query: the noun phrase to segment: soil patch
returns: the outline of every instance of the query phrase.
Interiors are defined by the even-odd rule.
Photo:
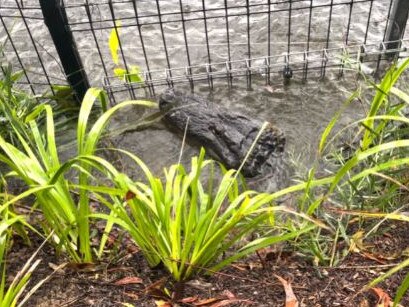
[[[115,259],[99,264],[78,265],[66,264],[62,270],[54,272],[55,267],[63,262],[62,257],[57,257],[50,246],[45,246],[37,256],[43,260],[32,276],[31,286],[53,273],[52,278],[33,295],[27,305],[44,307],[57,306],[196,306],[284,306],[286,297],[283,285],[276,277],[280,276],[290,283],[291,287],[301,306],[375,306],[378,298],[373,291],[360,292],[365,285],[407,257],[406,252],[409,248],[409,223],[395,222],[384,226],[377,234],[365,241],[367,247],[364,252],[352,252],[335,267],[322,267],[312,265],[310,261],[295,252],[282,247],[263,251],[228,267],[224,270],[211,276],[197,277],[184,284],[173,283],[166,272],[160,268],[149,268],[140,251],[134,246],[128,243],[117,252]],[[40,244],[41,240],[35,240],[31,246],[24,245],[19,238],[15,238],[13,248],[8,257],[9,279],[13,276]],[[405,269],[377,286],[393,298],[398,288],[409,269]],[[401,306],[409,306],[409,297],[407,294],[401,302]]]

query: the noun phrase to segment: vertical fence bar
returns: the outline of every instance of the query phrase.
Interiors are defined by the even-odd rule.
[[[210,47],[208,33],[208,28],[207,24],[206,11],[205,0],[202,0],[202,6],[204,22],[204,26],[206,43],[207,52],[208,64],[206,67],[208,82],[210,89],[213,90],[213,86],[212,69],[211,62],[212,64],[210,52]]]
[[[49,86],[50,86],[51,91],[53,94],[54,95],[55,93],[52,86],[51,87],[51,82],[49,78],[48,74],[46,70],[40,54],[38,50],[37,46],[31,32],[23,13],[21,8],[21,4],[16,0],[16,3],[20,14],[22,18],[24,24],[29,36],[34,49],[39,61],[45,77]]]
[[[271,46],[271,0],[268,0],[268,17],[267,21],[268,25],[268,33],[267,44],[268,42],[267,50],[268,56],[267,54],[266,65],[266,85],[270,85],[271,81],[270,74],[270,66]]]
[[[112,0],[109,0],[108,4],[109,6],[110,12],[113,22],[115,32],[118,39],[119,48],[124,65],[125,66],[126,74],[130,74],[129,66],[128,65],[125,57],[124,52],[119,34],[118,27],[116,21],[114,9]],[[135,99],[135,95],[133,87],[131,82],[126,81],[126,86],[129,87],[128,89],[132,98]]]
[[[228,7],[227,0],[224,0],[225,15],[226,23],[226,34],[227,44],[228,54],[227,69],[230,72],[232,68],[231,65],[231,59],[230,40],[229,21],[228,11]],[[231,86],[232,86],[232,76],[229,72],[228,74],[228,85]]]
[[[107,69],[104,61],[99,43],[95,32],[94,25],[90,8],[88,0],[85,1],[84,5],[85,9],[89,23],[90,28],[97,50],[102,66],[107,82],[109,83],[109,77]],[[115,98],[113,94],[109,97],[111,98],[114,105],[116,104]]]
[[[9,31],[7,27],[1,14],[0,15],[0,20],[2,24],[6,34],[8,40],[9,40],[13,50],[17,58],[17,60],[29,85],[31,90],[34,95],[36,95],[35,89],[31,83],[26,70],[24,66],[17,50],[11,36]]]
[[[250,90],[251,88],[252,79],[251,66],[251,46],[250,27],[250,13],[249,0],[246,0],[246,4],[247,24],[247,57],[246,64],[247,70],[246,70],[247,80],[248,86],[247,84],[247,89]]]
[[[268,0],[268,17],[267,21],[268,25],[268,31],[267,44],[268,42],[267,49],[268,57],[272,56],[271,55],[271,0]]]
[[[308,57],[310,48],[311,32],[312,18],[313,0],[310,0],[309,11],[308,33],[307,36],[307,45],[306,52],[304,55],[304,59],[305,63],[304,64],[304,68],[303,81],[305,81],[307,80],[308,72],[308,65],[309,65],[308,61]]]
[[[290,65],[290,61],[291,41],[291,28],[292,8],[292,1],[290,0],[289,3],[289,8],[288,12],[289,16],[288,22],[287,37],[288,35],[287,48],[287,53],[285,57],[285,62],[282,74],[283,76],[283,81],[285,85],[288,85],[293,75],[292,69],[291,69]]]
[[[373,0],[371,0],[370,5],[368,16],[366,28],[364,40],[364,42],[362,43],[366,44],[368,35],[370,22],[372,13],[373,5]]]
[[[391,12],[392,12],[392,8],[394,1],[395,0],[390,0],[388,11],[387,17],[387,21],[384,29],[383,42],[385,42],[386,37],[389,24],[390,20]]]
[[[246,6],[247,24],[247,57],[250,58],[251,58],[251,44],[250,27],[250,13],[249,0],[246,0]]]
[[[331,0],[329,14],[329,18],[327,32],[325,50],[329,48],[330,37],[331,31],[332,20],[333,4],[333,0]],[[323,61],[325,62],[322,62],[323,68],[321,71],[321,79],[325,77],[326,71],[327,61]],[[326,50],[324,53],[324,57],[326,54]]]
[[[287,54],[290,54],[291,38],[291,27],[292,9],[292,1],[290,0],[289,2],[289,6],[288,15],[289,13],[288,23],[287,38],[288,36],[287,47]]]
[[[187,36],[186,27],[184,15],[183,8],[182,0],[179,0],[180,10],[182,25],[183,33],[186,52],[187,62],[190,70],[191,62]]]
[[[182,0],[179,0],[180,11],[181,17],[184,40],[186,52],[187,61],[188,67],[186,72],[188,76],[192,76],[191,62],[189,50],[187,35],[186,28],[185,20],[184,16]],[[191,88],[192,92],[194,88],[194,84],[191,78],[188,77]]]
[[[61,1],[57,0],[40,0],[40,3],[44,17],[44,21],[49,30],[63,67],[68,81],[74,92],[77,102],[80,103],[85,95],[86,92],[90,86],[85,72],[76,46],[71,31],[67,28],[68,20],[66,13],[61,4]]]
[[[387,30],[385,41],[388,42],[385,47],[388,49],[396,49],[400,47],[400,43],[399,40],[403,37],[407,22],[409,9],[409,0],[394,0],[393,6]],[[391,53],[390,56],[398,56],[399,52],[395,53]]]
[[[165,36],[162,19],[159,0],[156,0],[156,4],[158,16],[160,27],[162,38],[164,49],[166,59],[167,63],[167,71],[166,69],[167,80],[170,87],[173,87],[173,81],[171,68],[169,58],[167,46]]]
[[[138,30],[139,35],[141,44],[141,46],[143,53],[146,67],[147,73],[149,80],[153,79],[152,78],[150,70],[149,63],[147,56],[144,40],[142,34],[141,25],[139,21],[138,9],[136,4],[136,0],[133,0],[132,2],[135,15],[136,23]],[[155,90],[153,85],[149,86],[150,94],[153,96],[155,96]]]
[[[347,27],[345,37],[345,45],[348,45],[349,41],[349,37],[350,27],[351,23],[352,15],[354,0],[352,0],[349,4],[349,13]]]

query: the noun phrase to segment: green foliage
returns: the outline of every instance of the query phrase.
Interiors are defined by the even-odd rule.
[[[47,222],[43,227],[47,235],[53,232],[53,241],[59,249],[65,250],[73,261],[82,261],[91,262],[93,258],[91,251],[89,218],[90,210],[90,193],[81,187],[89,185],[92,179],[91,170],[95,169],[107,177],[112,176],[116,171],[107,161],[94,155],[97,144],[111,116],[120,108],[130,105],[141,105],[153,107],[157,105],[147,101],[126,101],[103,113],[97,121],[90,127],[88,122],[91,111],[96,101],[101,103],[103,110],[106,110],[107,95],[101,90],[91,88],[85,95],[78,118],[77,133],[77,156],[63,163],[59,159],[56,142],[53,112],[49,105],[41,105],[25,118],[27,125],[23,130],[23,135],[17,128],[13,131],[18,138],[19,146],[15,146],[0,136],[0,161],[6,163],[12,171],[11,175],[17,176],[26,183],[34,194]],[[66,173],[71,170],[77,170],[80,190],[78,200],[74,196],[73,182],[66,178]],[[45,130],[43,134],[36,120],[44,111],[45,115]]]
[[[94,258],[90,241],[91,217],[106,219],[105,230],[96,254],[101,256],[111,228],[115,223],[128,232],[141,249],[151,267],[163,264],[176,280],[184,280],[197,273],[211,273],[263,247],[282,241],[291,240],[304,252],[313,256],[316,263],[336,265],[348,251],[337,251],[338,241],[351,242],[349,228],[351,217],[409,221],[397,208],[402,196],[402,182],[407,173],[409,146],[409,120],[403,112],[409,103],[409,95],[395,86],[409,65],[407,60],[390,69],[379,84],[372,84],[367,88],[359,88],[345,102],[341,110],[336,113],[321,136],[318,148],[318,162],[299,183],[271,194],[243,190],[238,170],[228,170],[211,160],[206,160],[204,151],[192,158],[190,171],[178,163],[167,168],[162,179],[154,176],[146,165],[135,155],[126,151],[115,149],[135,162],[145,175],[145,180],[132,181],[126,174],[119,173],[110,163],[94,154],[110,118],[120,109],[130,105],[156,107],[155,103],[144,101],[126,101],[108,110],[106,93],[97,89],[90,89],[85,96],[78,117],[76,140],[77,156],[60,163],[55,133],[54,111],[49,104],[37,105],[36,100],[12,88],[20,74],[11,74],[11,69],[0,83],[0,119],[12,127],[0,132],[0,160],[11,168],[10,176],[16,176],[25,181],[29,189],[11,201],[6,201],[0,209],[0,259],[5,257],[12,227],[25,224],[24,220],[9,210],[9,204],[33,193],[45,219],[44,229],[58,249],[67,252],[71,260],[91,262]],[[116,67],[113,72],[124,82],[143,82],[139,67],[130,65],[130,72],[119,65],[118,51],[120,47],[119,34],[120,24],[116,24],[109,37],[109,48]],[[333,134],[343,110],[359,99],[363,100],[368,91],[374,92],[365,117]],[[20,295],[31,274],[30,266],[24,270],[20,278],[5,291],[5,264],[1,269],[0,301],[11,302]],[[90,194],[109,209],[108,213],[90,212]],[[407,260],[367,285],[371,287],[409,265]],[[350,130],[354,140],[348,150],[340,150],[338,140]],[[276,200],[295,193],[295,206],[275,205]],[[406,277],[396,295],[396,305],[409,287],[409,277]],[[104,113],[92,124],[90,118],[98,100]],[[328,176],[317,178],[317,171],[322,160],[326,161]],[[95,171],[110,180],[111,186],[102,185],[93,175]],[[61,94],[64,99],[71,95],[68,87],[58,89],[55,99]],[[260,238],[244,242],[254,230],[260,233]],[[67,172],[74,172],[78,175],[76,180],[68,179]],[[344,213],[339,216],[327,211],[328,206],[332,211],[340,210]],[[261,226],[268,224],[270,231],[262,233]],[[378,213],[368,213],[367,209],[377,208]],[[150,119],[154,120],[161,115],[155,114]],[[215,173],[222,174],[221,178],[215,177]]]
[[[318,159],[324,158],[330,175],[319,180],[315,179],[315,166],[310,172],[305,182],[299,185],[305,187],[299,201],[300,207],[303,212],[317,217],[332,229],[330,234],[322,232],[320,227],[302,237],[302,241],[298,243],[304,252],[314,255],[317,263],[336,264],[349,250],[338,251],[336,247],[339,240],[343,240],[348,243],[352,240],[348,231],[351,219],[351,215],[360,217],[360,226],[365,218],[378,218],[382,220],[376,227],[387,220],[397,220],[408,221],[407,217],[402,213],[401,200],[407,196],[407,190],[404,183],[407,176],[409,160],[408,156],[409,150],[409,120],[404,113],[409,103],[409,95],[395,86],[409,65],[409,59],[391,67],[378,85],[371,82],[367,89],[360,89],[353,93],[346,101],[342,110],[335,115],[323,133],[319,144]],[[352,103],[358,98],[365,102],[365,95],[368,91],[372,93],[367,114],[364,118],[350,124],[331,136],[332,132],[338,121],[343,109]],[[373,281],[366,287],[369,288],[386,279],[394,273],[408,266],[409,262],[406,260]],[[348,148],[340,148],[338,140],[351,131],[348,135],[353,135],[353,140]],[[405,278],[396,296],[395,305],[399,302],[409,285],[408,278]],[[336,210],[344,213],[337,217]],[[333,211],[328,212],[323,205]],[[376,208],[376,212],[367,212]],[[296,189],[291,187],[287,189]]]
[[[246,255],[268,245],[293,238],[312,229],[311,225],[288,232],[277,232],[275,235],[254,240],[244,246],[240,246],[243,237],[256,229],[264,221],[281,208],[269,206],[269,210],[260,210],[263,206],[270,205],[272,198],[267,194],[262,194],[251,191],[240,192],[240,186],[237,171],[221,169],[224,174],[216,189],[211,188],[214,186],[213,170],[215,162],[210,160],[204,160],[204,149],[199,156],[192,158],[190,173],[180,164],[173,165],[165,171],[164,182],[154,176],[140,159],[129,152],[121,151],[135,161],[146,175],[147,183],[130,181],[123,173],[115,179],[126,197],[125,201],[119,199],[113,204],[102,200],[114,214],[109,215],[95,214],[93,216],[118,224],[128,232],[142,250],[151,267],[162,263],[176,280],[183,280],[198,272],[213,272]],[[206,185],[201,173],[209,167],[210,174]],[[233,247],[236,252],[224,259],[220,258]]]
[[[119,33],[121,26],[121,22],[116,20],[115,27],[111,31],[109,37],[108,44],[111,55],[113,61],[116,66],[114,69],[114,73],[116,77],[117,77],[124,82],[129,83],[143,83],[144,80],[141,74],[141,70],[139,66],[135,65],[129,65],[129,70],[120,66],[118,52],[120,48],[120,44]]]
[[[405,277],[398,289],[393,303],[393,307],[396,307],[402,299],[404,295],[407,291],[409,288],[409,272]]]
[[[115,23],[115,27],[112,30],[110,34],[108,43],[111,54],[112,59],[115,64],[118,65],[119,63],[118,50],[120,46],[119,37],[119,28],[121,27],[121,23],[122,22],[118,21]]]
[[[4,138],[13,143],[18,142],[15,131],[29,139],[28,135],[24,134],[27,126],[25,122],[26,118],[39,104],[36,98],[29,95],[24,92],[19,90],[15,87],[15,83],[20,79],[22,72],[17,72],[13,73],[11,65],[2,66],[3,76],[0,80],[0,135]]]
[[[53,106],[53,111],[56,118],[56,130],[64,130],[73,125],[77,119],[79,108],[74,100],[72,90],[69,86],[53,85],[54,96],[47,94],[34,96],[29,94],[22,90],[18,89],[17,84],[22,75],[22,71],[14,72],[10,64],[6,66],[2,66],[2,76],[0,79],[0,135],[6,140],[19,147],[18,133],[24,137],[31,146],[35,146],[35,142],[27,132],[29,130],[27,117],[42,104],[48,104]],[[39,113],[37,117],[37,122],[39,127],[41,131],[44,125],[45,119],[44,113]]]
[[[126,69],[118,67],[114,69],[114,74],[123,81],[129,83],[139,83],[144,82],[144,81],[140,74],[140,69],[139,67],[134,65],[130,65],[130,69],[128,72]]]
[[[39,264],[40,260],[34,261],[34,254],[15,277],[9,285],[6,284],[7,280],[7,259],[6,261],[7,252],[11,244],[11,237],[15,231],[16,232],[25,235],[25,227],[31,228],[24,219],[24,217],[13,212],[10,207],[14,203],[21,198],[29,195],[29,193],[25,193],[19,197],[11,199],[4,191],[0,195],[0,203],[1,201],[0,210],[0,307],[7,307],[16,306],[18,301],[30,280],[32,273]]]

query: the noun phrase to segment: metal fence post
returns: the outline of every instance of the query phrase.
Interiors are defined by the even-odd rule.
[[[387,28],[386,32],[385,41],[391,43],[386,43],[386,49],[396,49],[400,48],[400,39],[402,39],[404,34],[408,18],[409,8],[409,0],[394,0],[393,6]],[[397,53],[391,53],[392,57],[399,54]]]
[[[44,21],[49,30],[60,59],[68,81],[74,92],[76,100],[80,103],[89,87],[90,87],[87,76],[85,72],[72,34],[68,27],[68,19],[61,0],[40,0],[40,3],[44,18]]]

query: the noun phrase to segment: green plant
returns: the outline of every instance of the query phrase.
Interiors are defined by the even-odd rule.
[[[17,274],[9,285],[6,284],[7,278],[7,261],[6,259],[8,250],[11,244],[11,238],[14,232],[26,236],[26,232],[25,228],[32,228],[25,220],[23,216],[17,214],[10,209],[10,206],[19,200],[31,194],[35,189],[21,194],[17,197],[13,198],[5,192],[0,193],[0,199],[1,203],[0,208],[0,307],[7,307],[16,306],[26,287],[30,280],[31,275],[40,262],[40,260],[33,261],[35,257],[42,246],[34,253]],[[32,291],[25,296],[22,301],[27,300],[31,294],[43,284],[48,279],[44,279],[35,286]],[[22,303],[19,304],[21,307]]]
[[[19,142],[16,132],[23,136],[29,142],[31,146],[35,146],[35,142],[27,132],[29,129],[26,118],[37,108],[42,104],[49,104],[53,106],[54,115],[57,119],[55,124],[57,130],[65,130],[74,124],[78,117],[79,108],[73,98],[72,89],[68,86],[62,86],[52,85],[53,95],[46,94],[33,96],[24,91],[19,89],[17,85],[23,75],[22,71],[14,72],[11,64],[2,65],[2,75],[0,79],[0,135],[6,140],[18,146]],[[40,114],[36,119],[41,130],[44,125],[45,117]]]
[[[307,254],[312,252],[318,262],[334,265],[349,251],[345,250],[343,255],[337,254],[337,241],[342,239],[349,243],[348,227],[350,218],[347,214],[340,216],[334,216],[334,212],[329,212],[325,208],[344,210],[361,210],[375,207],[381,210],[394,210],[400,198],[401,190],[395,181],[385,180],[389,175],[397,180],[406,172],[407,155],[409,142],[404,127],[408,125],[408,120],[402,112],[409,101],[408,96],[394,86],[409,64],[407,60],[398,65],[393,65],[378,85],[369,81],[369,87],[365,89],[361,87],[352,94],[345,102],[340,111],[336,113],[322,134],[318,149],[317,164],[310,170],[306,180],[306,187],[299,199],[298,204],[302,212],[319,217],[327,225],[333,229],[332,236],[321,234],[320,228],[309,234],[310,238],[301,240]],[[368,92],[373,93],[367,116],[348,125],[332,135],[334,129],[344,109],[357,100],[363,101],[368,96]],[[322,179],[326,183],[316,184],[316,169],[325,161],[328,177]],[[351,145],[345,150],[339,147],[339,139],[346,134],[352,135]]]
[[[140,83],[145,81],[141,75],[141,71],[139,66],[135,65],[130,65],[129,68],[124,68],[119,65],[119,61],[118,50],[120,46],[119,32],[121,27],[121,22],[117,20],[113,29],[111,30],[108,42],[108,44],[112,59],[116,66],[114,69],[114,75],[124,82],[129,83]]]
[[[60,162],[57,149],[52,107],[46,104],[39,106],[30,114],[26,118],[27,127],[23,126],[22,133],[17,129],[13,131],[16,135],[19,143],[17,147],[10,143],[0,136],[0,160],[8,165],[12,171],[12,175],[19,177],[32,189],[39,188],[34,192],[38,204],[46,220],[44,227],[46,234],[53,233],[53,240],[59,249],[65,250],[73,261],[82,261],[91,262],[93,258],[90,243],[89,207],[90,194],[85,187],[90,185],[92,177],[91,172],[93,168],[106,176],[110,176],[117,171],[105,160],[94,155],[97,144],[111,116],[120,108],[130,105],[142,105],[155,108],[156,104],[148,101],[126,101],[104,112],[92,126],[88,127],[89,117],[96,101],[101,103],[103,110],[106,110],[107,95],[101,90],[91,88],[86,94],[82,103],[78,119],[76,144],[77,148],[77,156],[63,163]],[[74,183],[65,177],[68,170],[78,170],[78,182],[75,186],[79,191],[78,202],[74,194]],[[44,111],[45,115],[45,131],[42,133],[36,120]]]
[[[216,188],[213,179],[215,161],[204,160],[204,149],[198,157],[192,157],[190,173],[180,164],[173,165],[165,171],[165,182],[153,176],[146,165],[136,155],[120,150],[135,161],[146,176],[147,183],[131,181],[126,175],[120,174],[115,180],[126,196],[124,201],[118,199],[113,203],[100,199],[114,214],[109,215],[97,214],[92,215],[120,225],[128,232],[142,250],[148,262],[152,267],[162,263],[176,280],[185,280],[195,273],[203,271],[208,272],[217,271],[235,260],[268,245],[292,238],[312,229],[311,223],[290,232],[278,232],[274,235],[254,240],[244,246],[240,246],[243,237],[256,229],[264,221],[277,211],[286,209],[278,206],[262,209],[262,207],[269,205],[272,199],[270,195],[247,191],[240,193],[240,186],[237,171],[221,169],[224,174]],[[209,177],[205,186],[202,174],[207,167]],[[233,247],[235,251],[224,259],[220,258]]]
[[[17,138],[14,131],[17,131],[28,139],[30,138],[25,134],[26,128],[25,119],[38,105],[36,98],[29,95],[23,91],[19,90],[15,87],[15,83],[22,77],[22,71],[12,73],[13,71],[11,64],[2,66],[2,78],[0,78],[0,135],[4,138],[13,143],[17,143]]]
[[[331,265],[337,264],[337,257],[342,259],[342,255],[337,255],[337,243],[341,238],[349,244],[352,240],[348,231],[351,216],[359,216],[361,227],[366,218],[378,218],[382,220],[365,234],[364,238],[386,220],[400,220],[409,221],[401,211],[406,207],[401,205],[402,199],[407,199],[408,191],[406,187],[408,170],[409,136],[408,132],[409,120],[404,112],[409,103],[409,95],[396,86],[402,75],[407,69],[409,65],[409,59],[397,64],[393,64],[378,85],[369,81],[370,85],[366,90],[359,89],[346,101],[345,107],[358,98],[365,102],[365,96],[362,92],[373,92],[367,115],[363,118],[341,129],[331,137],[330,136],[342,112],[338,112],[333,118],[322,135],[318,151],[318,158],[329,157],[328,161],[332,162],[332,166],[327,168],[331,174],[327,177],[317,181],[315,177],[315,167],[311,170],[306,181],[302,196],[299,201],[301,209],[308,214],[314,214],[334,231],[330,234],[323,233],[318,229],[302,237],[303,242],[307,248],[303,250],[311,253],[316,257],[318,262],[327,262]],[[337,139],[348,131],[352,131],[353,139],[352,146],[347,150],[347,154],[339,149]],[[372,287],[398,271],[409,265],[408,259],[370,283],[366,288]],[[395,307],[409,287],[409,279],[407,275],[396,295]],[[368,209],[376,209],[377,212],[368,213]],[[337,217],[336,211],[343,213]]]

